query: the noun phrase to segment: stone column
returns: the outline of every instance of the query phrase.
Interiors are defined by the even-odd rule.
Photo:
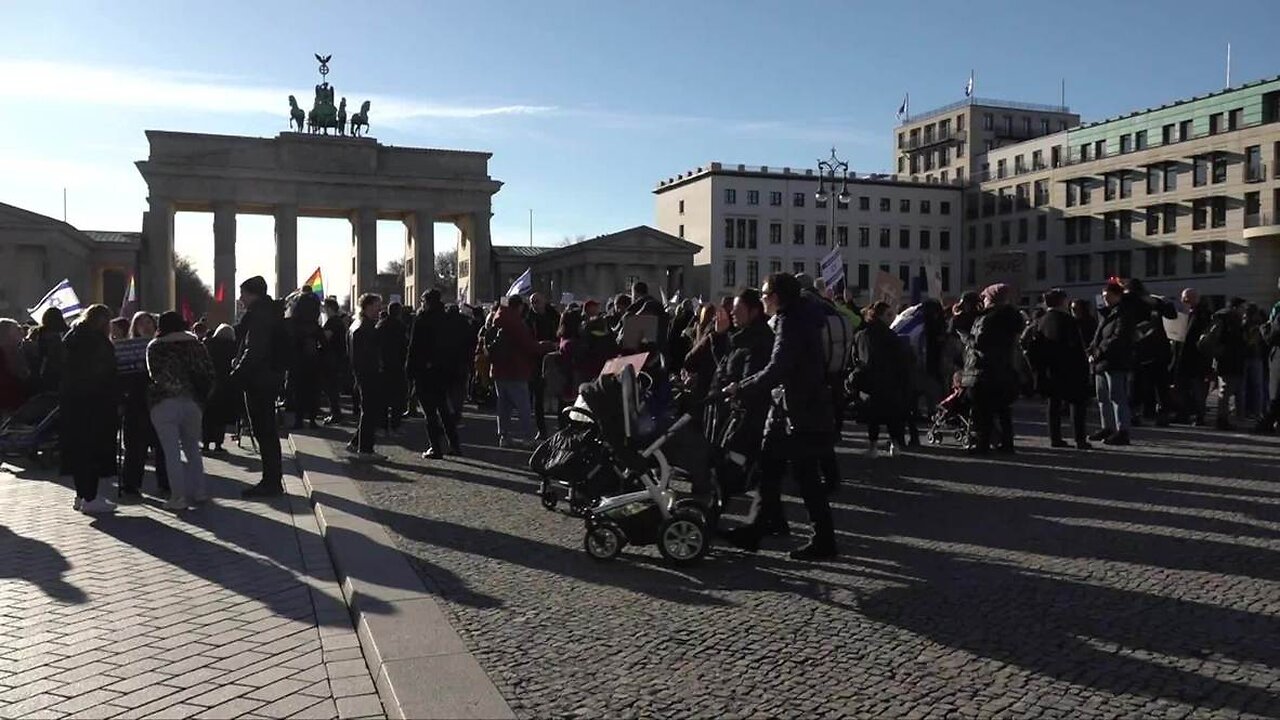
[[[495,291],[491,268],[491,245],[490,226],[491,212],[488,208],[484,212],[472,213],[469,219],[471,230],[469,240],[471,244],[469,255],[471,259],[471,286],[469,290],[469,301],[486,301],[494,299],[497,293],[506,290],[503,288]]]
[[[139,307],[157,311],[163,311],[175,308],[174,241],[174,210],[171,202],[166,198],[152,196],[148,200],[148,209],[143,219],[144,245],[139,282],[140,288]]]
[[[219,202],[214,204],[213,221],[214,243],[214,286],[215,302],[213,315],[218,322],[234,323],[236,299],[239,293],[236,284],[236,208],[233,203]],[[223,297],[221,302],[215,301],[219,294]]]
[[[436,285],[438,281],[434,264],[435,255],[434,244],[434,213],[429,210],[418,210],[407,215],[405,219],[406,231],[405,264],[405,306],[416,306],[422,294]],[[456,298],[443,298],[446,303],[453,302]]]
[[[352,281],[350,302],[353,312],[356,312],[358,298],[365,293],[373,291],[377,272],[377,238],[376,211],[371,208],[362,208],[351,215],[352,233]]]
[[[298,274],[297,241],[297,227],[298,211],[296,205],[282,205],[275,208],[276,272],[276,298],[283,298],[299,287],[302,277]]]

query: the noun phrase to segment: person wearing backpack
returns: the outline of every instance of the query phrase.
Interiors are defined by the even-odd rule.
[[[1244,309],[1247,301],[1238,297],[1231,300],[1228,307],[1214,313],[1208,332],[1201,338],[1200,351],[1212,358],[1214,370],[1220,381],[1219,401],[1216,426],[1219,430],[1236,430],[1231,421],[1231,401],[1242,386],[1246,357],[1246,344],[1244,332]],[[1237,413],[1243,416],[1243,410],[1237,401]]]
[[[912,354],[906,343],[890,327],[887,320],[893,314],[889,305],[883,302],[876,302],[864,311],[864,323],[856,337],[852,354],[853,369],[848,378],[849,392],[867,396],[863,409],[863,418],[867,424],[868,442],[867,457],[873,459],[879,456],[878,443],[882,426],[886,428],[890,437],[888,452],[890,457],[897,456],[905,443],[904,422],[908,414],[911,395]]]
[[[1185,288],[1181,294],[1181,302],[1189,314],[1187,328],[1183,340],[1172,344],[1171,372],[1173,379],[1178,407],[1174,422],[1184,424],[1193,423],[1196,427],[1205,425],[1209,379],[1212,372],[1212,359],[1200,351],[1200,341],[1209,329],[1212,312],[1207,302],[1201,299],[1195,288]]]
[[[829,389],[834,412],[835,434],[837,441],[841,439],[847,402],[844,379],[854,343],[854,327],[838,308],[816,288],[813,278],[803,272],[795,277],[801,288],[801,295],[821,310],[824,321],[821,331],[821,347],[826,376],[826,384]],[[837,490],[842,482],[834,444],[831,450],[821,458],[820,465],[824,483],[829,492]]]
[[[1040,380],[1039,387],[1041,395],[1048,399],[1047,424],[1052,447],[1063,448],[1068,446],[1062,435],[1062,418],[1064,409],[1069,408],[1072,415],[1075,444],[1078,449],[1091,449],[1086,434],[1087,401],[1089,382],[1089,365],[1077,321],[1068,310],[1066,293],[1055,287],[1043,295],[1046,311],[1033,332],[1031,340],[1025,348],[1027,357]]]
[[[266,280],[260,276],[254,276],[240,284],[240,300],[246,309],[236,334],[240,341],[229,378],[243,393],[247,419],[258,447],[262,465],[262,479],[258,484],[241,492],[245,498],[275,497],[283,494],[281,447],[276,423],[275,402],[280,392],[288,362],[287,348],[289,336],[285,329],[281,307],[268,295]]]

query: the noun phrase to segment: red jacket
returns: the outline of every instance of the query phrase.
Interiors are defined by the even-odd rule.
[[[492,377],[495,381],[529,381],[534,377],[541,354],[540,348],[520,313],[504,306],[498,312],[495,323],[501,335],[496,351],[490,357]]]

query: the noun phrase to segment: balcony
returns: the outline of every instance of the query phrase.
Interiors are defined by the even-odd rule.
[[[909,138],[899,148],[902,153],[909,153],[915,151],[959,141],[964,140],[967,133],[958,131],[953,131],[946,133],[942,133],[921,137]]]
[[[1260,239],[1280,239],[1280,220],[1275,213],[1257,213],[1245,215],[1244,220],[1243,239],[1247,240]]]
[[[1266,164],[1258,164],[1251,167],[1246,167],[1245,174],[1245,183],[1257,183],[1266,181],[1268,178]]]

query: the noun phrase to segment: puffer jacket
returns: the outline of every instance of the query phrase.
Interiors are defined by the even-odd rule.
[[[1091,367],[1094,373],[1131,371],[1135,364],[1135,345],[1137,321],[1143,317],[1146,310],[1140,301],[1130,295],[1125,295],[1117,305],[1100,311],[1101,319],[1088,352],[1091,359]]]
[[[974,321],[965,351],[962,386],[994,400],[1010,403],[1017,398],[1019,387],[1018,369],[1014,363],[1014,352],[1024,325],[1022,315],[1012,305],[1000,305],[985,311]]]
[[[152,407],[166,399],[187,397],[203,404],[207,399],[215,380],[215,368],[207,350],[195,335],[187,332],[172,332],[149,342],[146,352],[147,368],[152,381],[148,389],[148,402]]]
[[[781,387],[781,402],[775,402],[770,409],[768,423],[772,431],[783,424],[794,434],[801,434],[833,440],[834,416],[831,393],[826,382],[826,370],[822,353],[813,351],[821,346],[821,330],[826,320],[822,310],[806,299],[800,298],[777,313],[775,336],[770,358],[765,367],[739,384],[739,393],[745,399],[762,396]]]

